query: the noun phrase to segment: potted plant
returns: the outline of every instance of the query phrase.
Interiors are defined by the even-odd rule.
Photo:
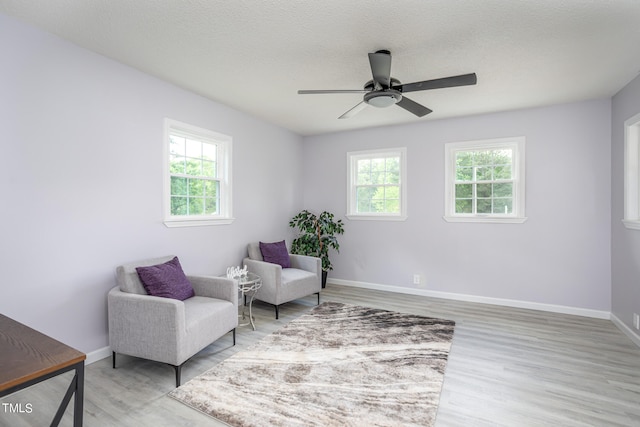
[[[292,242],[291,252],[295,254],[319,257],[322,261],[322,287],[326,287],[327,272],[333,269],[329,256],[329,248],[339,251],[339,244],[336,235],[344,233],[342,220],[334,221],[334,215],[326,211],[317,216],[307,210],[303,210],[290,220],[289,226],[299,230],[298,235]]]

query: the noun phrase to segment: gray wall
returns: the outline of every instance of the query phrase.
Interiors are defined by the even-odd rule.
[[[304,162],[305,166],[304,206],[314,211],[329,210],[345,220],[345,233],[341,240],[341,254],[333,256],[335,267],[329,278],[372,285],[390,285],[407,292],[424,290],[448,293],[453,297],[463,295],[609,311],[611,290],[610,243],[610,100],[597,100],[573,104],[349,132],[305,138]],[[444,176],[444,144],[449,142],[508,137],[526,136],[526,222],[522,224],[492,224],[448,223],[443,220]],[[398,146],[407,146],[408,166],[408,218],[405,222],[353,221],[346,219],[346,152]],[[413,273],[423,274],[426,286],[418,290],[412,282]]]
[[[89,353],[107,346],[106,294],[114,284],[114,269],[119,263],[172,253],[179,256],[187,273],[223,274],[227,266],[240,264],[248,241],[259,239],[267,240],[292,236],[287,221],[302,207],[301,172],[302,141],[299,136],[168,84],[11,19],[0,14],[0,50],[3,64],[0,68],[0,103],[2,207],[0,211],[2,290],[0,298],[0,312]],[[162,224],[162,167],[163,119],[167,117],[233,136],[233,202],[235,222],[227,226],[168,228]]]
[[[624,121],[640,112],[640,77],[637,77],[617,94],[612,99],[612,129],[611,133],[612,145],[612,224],[612,314],[637,335],[638,331],[632,328],[633,313],[640,313],[640,231],[625,228],[621,221],[624,216]]]

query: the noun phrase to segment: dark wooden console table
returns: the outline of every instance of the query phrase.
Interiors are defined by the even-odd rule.
[[[0,314],[0,397],[4,397],[17,391],[71,370],[75,370],[75,374],[50,426],[58,426],[61,419],[74,393],[74,427],[82,427],[83,419],[84,367],[86,355],[54,339],[10,318]]]

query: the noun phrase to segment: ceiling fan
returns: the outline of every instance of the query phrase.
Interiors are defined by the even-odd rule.
[[[297,94],[325,94],[348,93],[364,93],[363,100],[338,118],[343,119],[352,117],[370,105],[380,108],[388,107],[395,104],[419,117],[422,117],[432,112],[432,110],[404,96],[405,92],[410,92],[476,84],[477,78],[475,73],[461,75],[429,80],[407,84],[403,84],[398,80],[390,76],[391,68],[391,55],[389,50],[380,50],[368,54],[373,79],[367,82],[362,90],[299,90]]]

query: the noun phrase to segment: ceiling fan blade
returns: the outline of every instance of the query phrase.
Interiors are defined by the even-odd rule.
[[[391,57],[389,51],[376,51],[378,52],[368,54],[374,82],[379,83],[384,88],[390,87]]]
[[[432,110],[410,99],[403,96],[401,100],[395,104],[419,117],[422,117],[432,112]]]
[[[477,82],[477,77],[475,73],[461,75],[455,76],[412,83],[395,86],[392,88],[404,93],[408,92],[426,90],[461,86],[470,85],[475,85]]]
[[[361,89],[355,90],[356,89],[352,90],[298,90],[298,94],[330,94],[351,93],[366,93],[369,91]]]
[[[362,101],[339,117],[339,119],[346,119],[354,116],[368,106],[364,101]]]

